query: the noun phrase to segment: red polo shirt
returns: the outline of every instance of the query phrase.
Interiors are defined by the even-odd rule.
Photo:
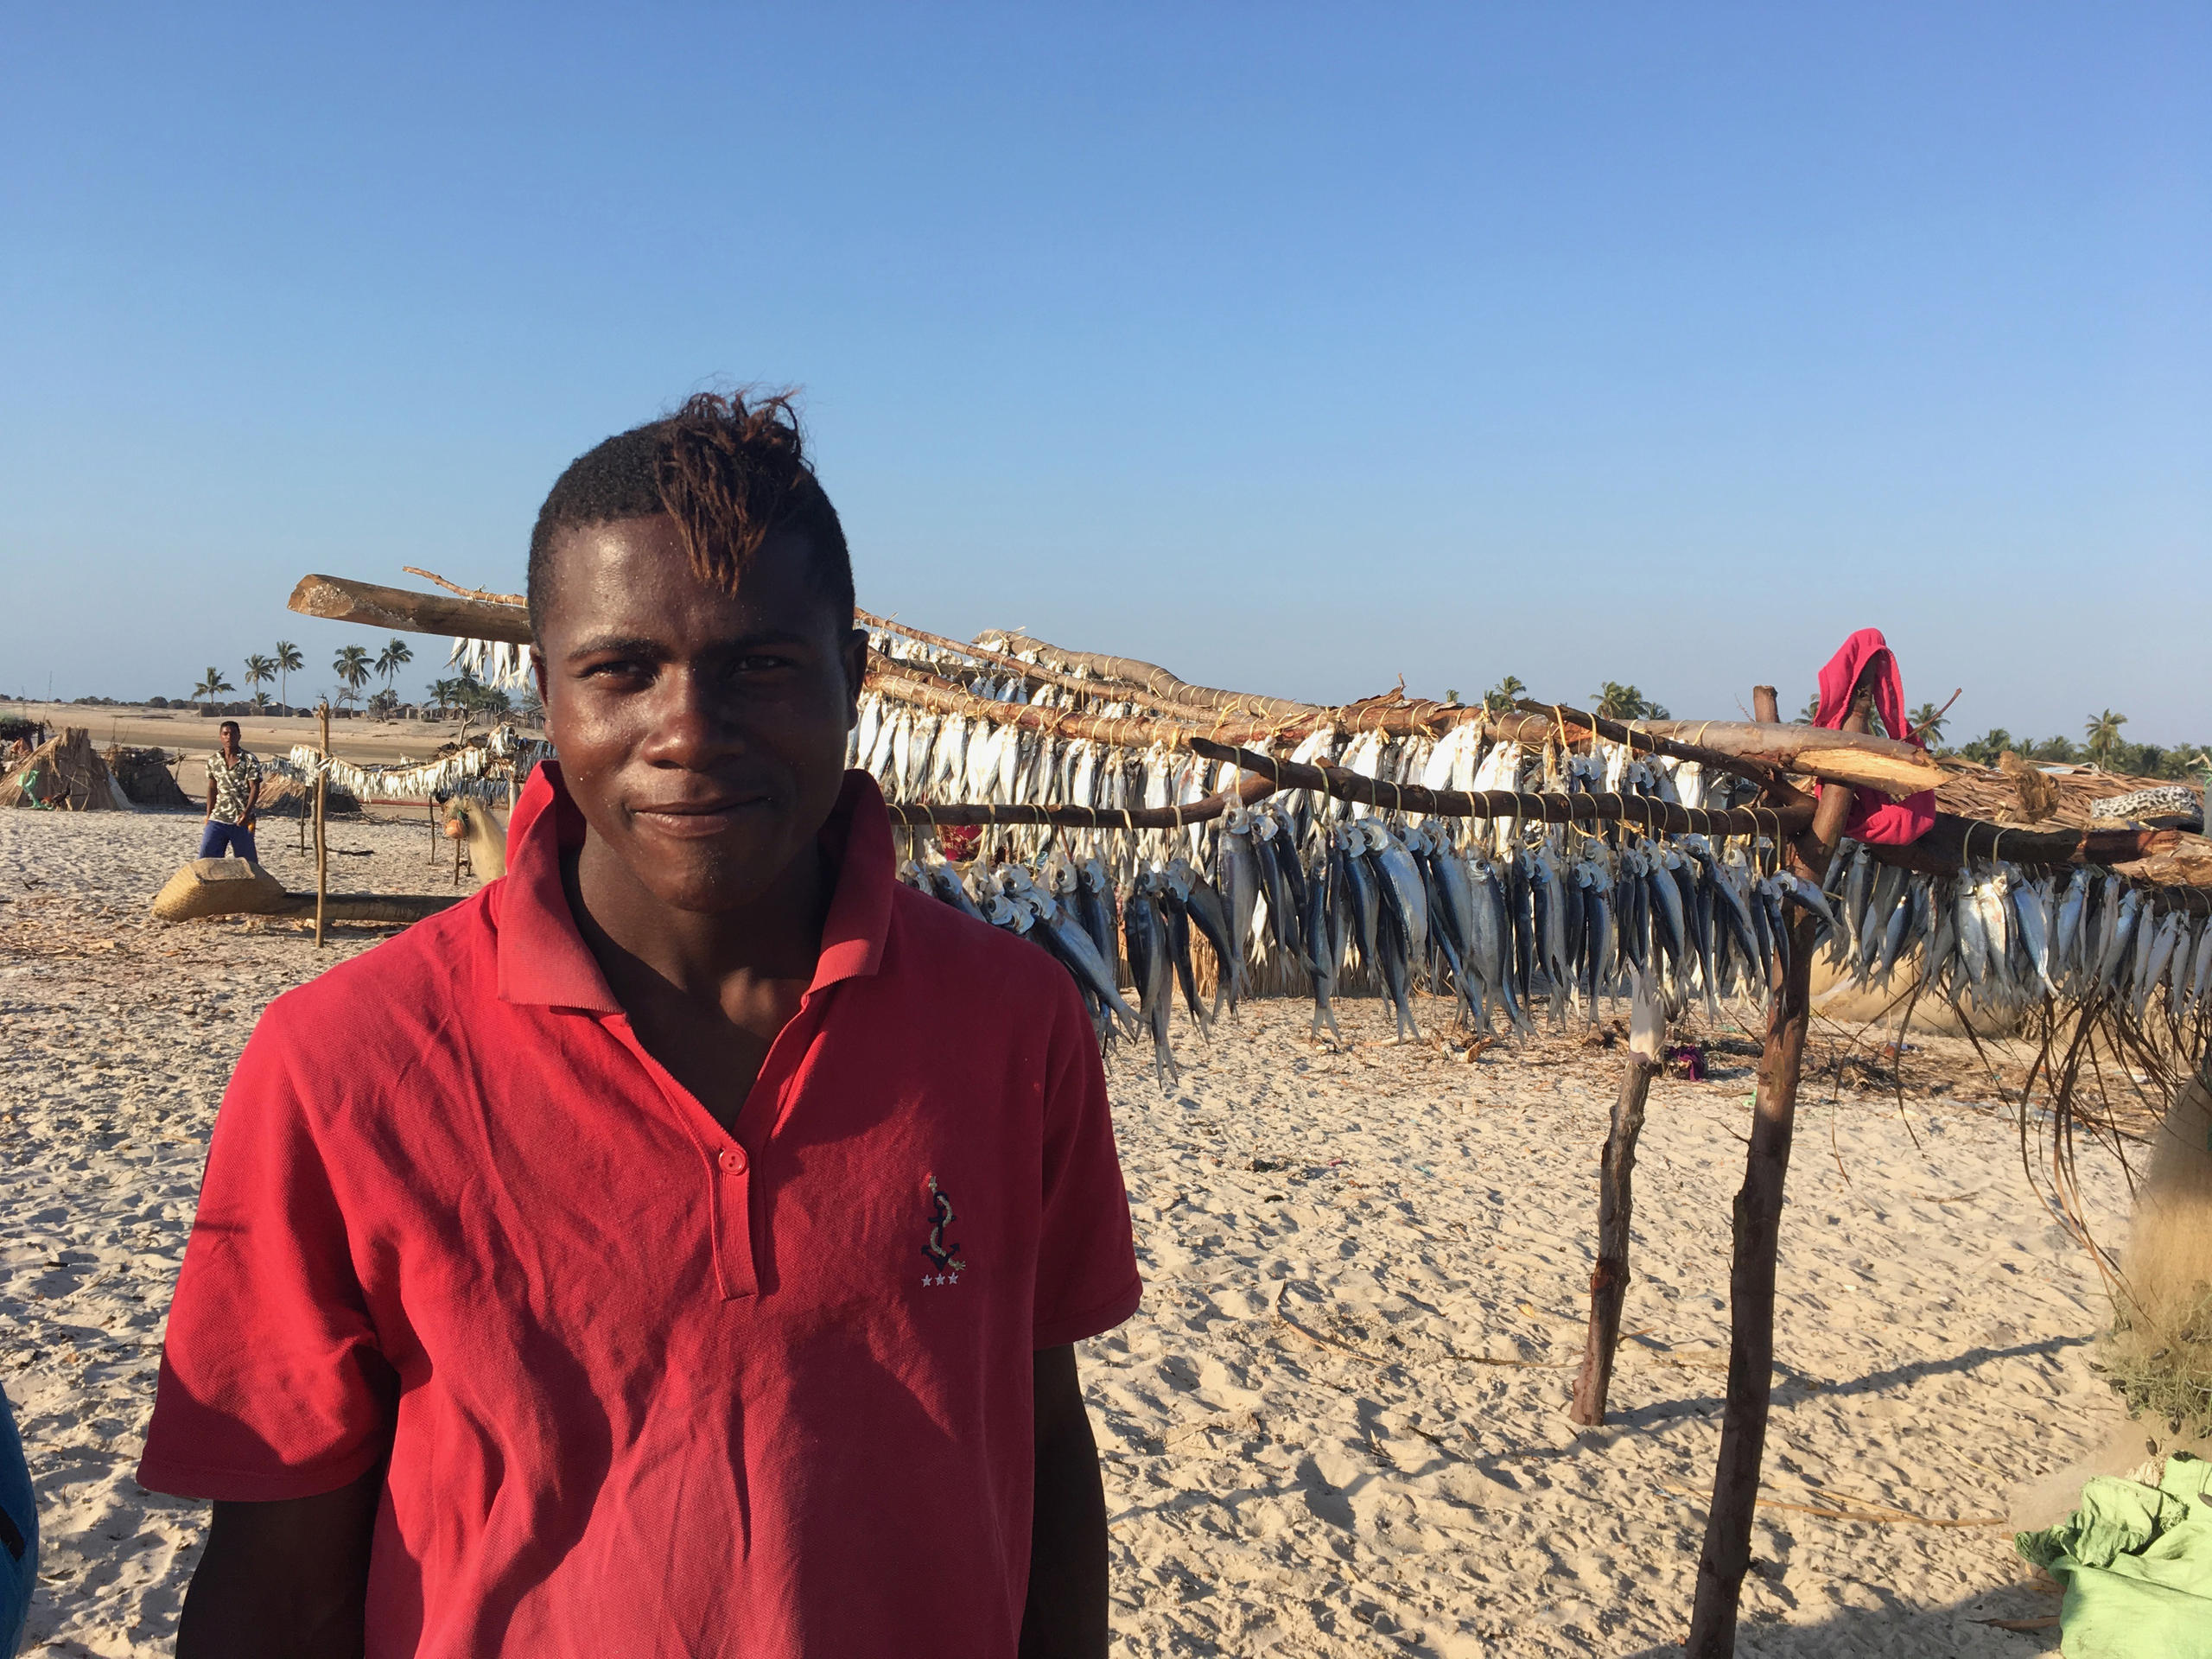
[[[550,766],[530,784],[512,823],[509,873],[473,899],[276,1000],[260,1020],[222,1103],[171,1317],[140,1482],[175,1495],[265,1502],[332,1491],[391,1457],[372,1551],[367,1618],[370,1656],[1014,1655],[1024,1607],[1033,1491],[1032,1354],[1116,1325],[1140,1300],[1128,1211],[1092,1030],[1070,976],[1036,949],[896,883],[887,814],[866,774],[852,773],[824,839],[842,861],[815,978],[728,1134],[640,1046],[576,931],[560,883],[559,850],[582,842],[582,820]]]

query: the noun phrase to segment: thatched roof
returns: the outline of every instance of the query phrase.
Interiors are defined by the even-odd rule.
[[[194,804],[179,786],[164,751],[157,747],[127,747],[112,746],[103,757],[110,771],[130,801],[138,806],[186,809]]]
[[[265,773],[255,816],[268,818],[295,818],[312,814],[312,785],[302,780],[273,773]],[[326,785],[325,813],[330,817],[360,817],[362,810],[359,799],[347,789],[334,782]]]
[[[2031,766],[2005,769],[1948,758],[1942,762],[1948,777],[1936,792],[1941,810],[2003,824],[2055,829],[2110,828],[2113,820],[2091,817],[2091,803],[2172,784],[2173,780],[2112,772],[2091,766],[2066,767],[2048,771]],[[2121,874],[2160,886],[2212,887],[2212,842],[2201,834],[2179,833],[2161,852],[2113,867]]]
[[[90,742],[88,728],[72,727],[39,747],[0,780],[0,807],[25,807],[73,810],[130,810],[132,806]]]
[[[1944,811],[2006,824],[2037,824],[2049,829],[2091,827],[2090,803],[2173,782],[2170,779],[2142,778],[2085,766],[2049,770],[2029,766],[2032,777],[2025,782],[2012,772],[1954,758],[1942,760],[1948,779],[1937,790],[1937,807]],[[2022,798],[2046,792],[2052,798],[2047,808]]]

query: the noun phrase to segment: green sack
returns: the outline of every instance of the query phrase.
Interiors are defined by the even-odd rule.
[[[2016,1535],[2016,1548],[2027,1560],[2047,1570],[2066,1587],[2062,1610],[2062,1652],[2070,1659],[2212,1659],[2212,1463],[2179,1453],[2168,1459],[2158,1487],[2114,1477],[2097,1477],[2086,1483],[2077,1511],[2052,1529]]]

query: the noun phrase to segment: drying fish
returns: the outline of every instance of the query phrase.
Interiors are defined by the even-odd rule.
[[[1339,1046],[1344,1041],[1332,1007],[1348,944],[1344,897],[1341,882],[1326,852],[1318,855],[1313,868],[1307,873],[1304,932],[1307,944],[1315,1009],[1311,1035],[1318,1041],[1324,1022]]]
[[[1128,962],[1154,1046],[1156,1077],[1163,1093],[1179,1083],[1179,1071],[1168,1037],[1172,975],[1168,959],[1165,923],[1152,886],[1156,877],[1142,877],[1124,902],[1122,916]]]
[[[1194,963],[1191,950],[1192,911],[1191,868],[1178,859],[1161,876],[1155,892],[1161,908],[1170,961],[1190,1014],[1204,1037],[1210,1038],[1211,1019],[1203,1005],[1197,988]]]

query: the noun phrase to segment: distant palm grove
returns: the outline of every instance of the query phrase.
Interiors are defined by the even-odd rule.
[[[394,636],[375,654],[358,642],[340,646],[329,667],[334,683],[326,695],[335,712],[346,713],[357,705],[370,717],[392,719],[410,708],[394,683],[398,675],[413,659],[414,651],[405,639]],[[486,685],[473,671],[464,667],[453,675],[432,679],[417,709],[442,717],[480,718],[534,717],[538,707],[535,693],[526,690],[518,699],[500,688]],[[251,694],[236,709],[248,712],[305,714],[310,710],[289,703],[289,676],[304,669],[304,657],[295,642],[277,641],[270,652],[246,656],[240,674]],[[186,699],[149,698],[148,707],[194,707],[208,715],[233,710],[226,696],[238,689],[221,667],[211,664],[202,672]],[[381,679],[382,687],[365,697],[363,693],[372,678]],[[83,696],[77,702],[107,704],[117,699]],[[278,689],[273,700],[264,688],[273,681]]]

